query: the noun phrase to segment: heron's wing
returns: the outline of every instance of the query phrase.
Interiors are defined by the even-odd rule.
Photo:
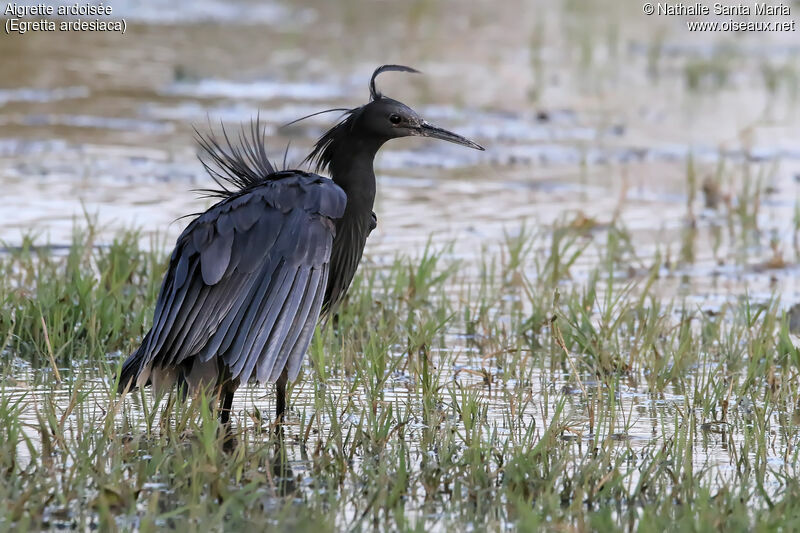
[[[259,381],[275,381],[287,364],[295,378],[319,316],[326,285],[336,220],[344,212],[346,197],[343,191],[329,179],[298,172],[281,172],[269,181],[241,195],[216,205],[193,221],[179,238],[157,301],[153,325],[139,350],[140,369],[155,366],[171,368],[194,356],[203,362],[218,354],[229,367],[233,377],[245,381],[255,376]]]

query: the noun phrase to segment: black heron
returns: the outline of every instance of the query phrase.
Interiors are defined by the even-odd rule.
[[[192,221],[178,238],[157,299],[152,326],[137,350],[123,363],[118,386],[120,394],[151,383],[156,390],[167,391],[177,383],[190,392],[211,385],[221,401],[220,420],[227,425],[235,389],[251,380],[277,383],[276,420],[282,421],[286,403],[286,387],[298,374],[319,317],[334,310],[347,291],[362,256],[367,238],[378,222],[373,211],[376,188],[373,160],[380,147],[390,139],[412,136],[432,137],[483,150],[477,143],[428,123],[405,104],[382,95],[375,88],[375,78],[384,71],[418,72],[400,65],[384,65],[375,70],[369,82],[370,100],[366,105],[345,111],[343,118],[320,138],[305,161],[318,172],[328,170],[330,178],[302,170],[277,170],[266,157],[263,134],[256,121],[251,123],[250,136],[240,135],[237,147],[223,131],[224,143],[198,134],[206,169],[222,189],[209,192],[222,199]]]

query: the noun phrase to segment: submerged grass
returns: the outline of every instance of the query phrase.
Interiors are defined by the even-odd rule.
[[[61,528],[152,531],[168,527],[183,530],[384,530],[507,529],[682,531],[794,529],[800,521],[800,484],[797,480],[800,355],[778,303],[740,298],[709,312],[658,290],[666,265],[658,258],[642,269],[623,228],[613,225],[592,238],[584,229],[565,222],[539,235],[523,228],[468,273],[447,251],[428,246],[418,259],[399,258],[388,268],[363,267],[339,316],[317,332],[302,377],[290,389],[291,412],[282,443],[271,432],[272,390],[249,387],[235,409],[235,447],[226,445],[205,397],[182,402],[138,392],[121,402],[113,392],[116,368],[145,332],[167,257],[140,248],[137,232],[122,232],[110,246],[97,246],[92,228],[76,231],[72,246],[62,253],[29,240],[0,256],[0,337],[3,343],[0,391],[0,530]],[[597,265],[578,281],[570,279],[578,259],[594,242],[600,242]],[[534,253],[543,241],[546,260]]]

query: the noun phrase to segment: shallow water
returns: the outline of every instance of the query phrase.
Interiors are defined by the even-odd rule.
[[[288,162],[298,162],[336,115],[323,115],[285,129],[280,125],[317,110],[364,103],[369,72],[380,63],[395,61],[421,68],[423,76],[385,74],[378,83],[384,93],[409,103],[425,117],[476,140],[488,149],[480,153],[441,143],[406,139],[388,143],[379,156],[378,230],[371,235],[365,260],[381,267],[399,252],[417,255],[431,236],[437,242],[453,241],[451,256],[463,261],[459,279],[472,279],[482,250],[499,251],[505,232],[516,234],[521,226],[546,229],[559,220],[585,225],[594,242],[571,270],[571,283],[582,284],[595,266],[612,221],[628,229],[636,256],[619,280],[643,278],[657,255],[674,263],[656,283],[662,294],[678,295],[691,305],[712,311],[744,294],[760,302],[778,294],[783,308],[800,301],[795,220],[800,178],[800,110],[797,83],[778,78],[775,90],[768,89],[765,72],[792,63],[799,50],[793,34],[739,35],[687,34],[679,21],[649,19],[643,25],[636,2],[603,2],[585,8],[548,2],[457,2],[335,3],[308,0],[283,4],[208,1],[200,2],[115,2],[114,10],[129,21],[127,34],[31,34],[0,37],[0,52],[7,58],[0,87],[0,183],[5,207],[0,209],[0,239],[13,248],[32,230],[57,246],[69,243],[74,222],[96,214],[105,242],[121,227],[143,227],[143,241],[167,248],[188,221],[180,217],[209,205],[189,191],[210,183],[197,160],[192,130],[245,122],[257,114],[266,125],[270,152],[279,161],[289,140]],[[676,393],[654,399],[641,384],[619,391],[620,402],[635,420],[620,445],[647,447],[665,437],[654,427],[683,397]],[[724,478],[730,463],[725,436],[698,432],[696,445],[707,451],[705,462]],[[480,388],[480,378],[462,370],[475,364],[453,331],[448,343],[456,357],[450,375]],[[272,396],[270,390],[252,388],[236,398],[239,412]],[[292,399],[295,411],[304,412],[314,392],[300,387]],[[533,236],[534,255],[549,254],[549,230]],[[501,423],[506,407],[500,396],[487,398],[491,416]],[[386,398],[409,394],[400,375]],[[557,391],[569,377],[537,376]],[[46,392],[22,377],[16,390]],[[716,190],[703,194],[705,180],[719,182]],[[581,418],[581,401],[575,396],[574,415]]]

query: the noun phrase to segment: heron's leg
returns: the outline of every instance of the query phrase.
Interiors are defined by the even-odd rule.
[[[216,393],[220,402],[219,411],[220,423],[229,429],[230,416],[234,394],[239,385],[239,379],[231,379],[230,370],[218,359],[215,370],[212,366],[208,371],[216,373],[217,387]]]
[[[223,387],[221,391],[222,397],[220,407],[220,423],[223,425],[228,426],[230,421],[230,414],[235,391],[235,389],[228,387]]]
[[[237,389],[239,384],[238,380],[230,380],[230,375],[223,372],[222,383],[217,386],[216,396],[219,401],[219,418],[221,426],[219,430],[222,434],[222,446],[224,451],[229,453],[235,450],[238,446],[238,442],[231,426],[230,417],[234,395]]]
[[[281,424],[284,420],[284,416],[286,405],[286,388],[288,380],[288,373],[285,368],[276,382],[276,422]]]

